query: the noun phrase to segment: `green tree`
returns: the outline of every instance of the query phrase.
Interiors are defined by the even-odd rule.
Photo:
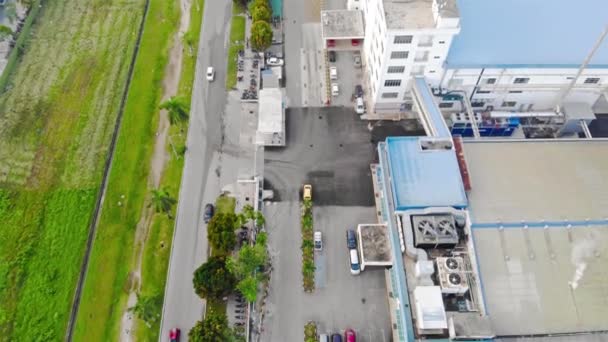
[[[250,221],[254,221],[256,226],[258,227],[262,227],[265,223],[265,219],[262,213],[259,211],[254,210],[252,206],[248,204],[243,207],[242,211],[238,214],[240,223],[240,225],[243,225]]]
[[[167,110],[169,118],[170,124],[174,125],[187,120],[188,118],[189,107],[186,102],[184,98],[174,96],[162,103],[159,107],[161,109]]]
[[[253,48],[258,51],[263,51],[267,49],[271,45],[273,36],[273,32],[271,26],[268,22],[262,21],[257,21],[252,24],[251,30],[251,37],[250,41]]]
[[[171,197],[166,189],[156,189],[152,191],[152,195],[151,204],[154,208],[156,212],[163,212],[167,214],[171,219],[171,210],[173,205],[177,203],[176,199]]]
[[[244,298],[249,302],[255,302],[257,298],[258,283],[259,283],[258,279],[255,276],[251,275],[245,278],[238,283],[237,288],[243,295]]]
[[[234,290],[236,283],[236,278],[228,269],[226,265],[226,259],[223,257],[212,256],[202,265],[194,272],[193,281],[195,292],[202,298],[215,298],[219,299]]]
[[[0,25],[0,41],[5,41],[12,36],[13,32],[10,28],[4,25]]]
[[[261,266],[266,263],[267,255],[265,247],[259,244],[252,246],[243,246],[240,250],[236,258],[231,258],[228,264],[230,269],[239,279],[243,279],[251,274]]]
[[[258,4],[253,7],[251,13],[253,21],[261,21],[270,22],[271,16],[271,12],[270,8],[266,5],[262,5]]]
[[[221,253],[225,253],[233,249],[236,244],[236,236],[234,231],[239,225],[239,220],[236,214],[232,213],[216,213],[209,223],[207,229],[208,239],[212,247]]]
[[[148,327],[150,327],[156,322],[160,319],[160,314],[158,310],[162,307],[162,298],[159,294],[149,295],[140,295],[138,292],[137,297],[137,304],[133,307],[129,308],[129,311],[133,312],[137,317],[145,322]]]
[[[210,309],[205,316],[204,320],[197,322],[193,328],[190,331],[188,335],[190,342],[211,342],[224,341],[230,339],[231,331],[228,326],[228,322],[227,318],[224,314],[218,313]]]

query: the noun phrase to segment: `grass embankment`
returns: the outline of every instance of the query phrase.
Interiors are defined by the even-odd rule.
[[[30,14],[39,12],[19,38],[22,47],[17,55],[13,55],[2,81],[7,87],[0,97],[0,334],[5,340],[22,341],[63,340],[92,213],[102,174],[103,167],[125,83],[143,7],[144,0],[123,1],[111,0],[102,2],[90,0],[48,0]]]
[[[303,200],[302,209],[301,227],[302,241],[301,250],[302,248],[302,264],[303,286],[305,292],[311,292],[315,290],[314,275],[315,270],[314,257],[313,225],[312,204],[312,200]]]
[[[236,86],[237,78],[237,70],[238,52],[244,49],[245,36],[246,18],[244,15],[244,8],[233,2],[233,13],[231,21],[230,42],[230,47],[228,53],[228,60],[226,82],[226,88],[229,90]]]
[[[142,264],[142,282],[141,291],[142,295],[163,296],[166,282],[172,240],[175,221],[160,213],[154,215],[144,249]],[[178,92],[179,96],[185,98],[187,103],[190,103],[195,73],[199,39],[201,30],[205,0],[194,0],[190,9],[190,26],[186,35],[191,41],[184,41],[184,51]],[[184,163],[184,158],[176,157],[170,144],[177,149],[185,145],[187,133],[187,126],[171,126],[169,130],[168,148],[171,158],[166,162],[161,181],[160,188],[167,189],[170,194],[178,198]],[[139,319],[136,328],[136,341],[152,341],[158,340],[160,329],[160,320],[149,326]],[[162,299],[156,309],[159,316],[162,312]]]
[[[161,86],[168,57],[171,39],[177,30],[179,15],[178,1],[150,0],[149,8],[121,125],[109,178],[108,184],[87,273],[74,333],[74,341],[109,341],[118,339],[120,321],[130,287],[129,271],[133,268],[134,235],[146,198],[149,193],[148,182],[150,159],[153,152],[155,135],[158,123],[158,107],[162,94]]]

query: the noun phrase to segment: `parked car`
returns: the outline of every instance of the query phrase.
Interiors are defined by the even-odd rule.
[[[329,51],[328,55],[329,57],[329,61],[332,62],[336,62],[337,58],[336,53],[335,51]]]
[[[345,338],[346,342],[356,342],[356,336],[354,330],[350,329],[346,329],[345,334]]]
[[[207,223],[209,222],[214,215],[214,206],[211,204],[209,203],[205,205],[204,212],[204,222]]]
[[[321,251],[322,249],[322,232],[318,231],[317,230],[314,234],[314,249],[318,251]]]
[[[361,56],[358,54],[357,53],[354,57],[354,65],[356,68],[360,68],[362,67],[362,63]]]
[[[171,342],[178,342],[180,337],[180,329],[176,328],[172,328],[169,333],[169,337]]]
[[[207,68],[206,77],[208,81],[214,81],[215,72],[213,67],[209,67]]]
[[[319,337],[319,342],[330,342],[329,337],[327,334],[320,334]]]
[[[339,95],[339,87],[337,83],[332,83],[331,85],[331,89],[332,97],[333,95],[335,97]]]
[[[266,64],[270,66],[282,66],[284,63],[285,62],[281,59],[276,57],[272,57],[268,59],[267,58]]]
[[[352,275],[358,275],[360,272],[360,267],[357,249],[350,249],[349,252],[350,267],[350,271]]]
[[[356,113],[360,115],[365,113],[365,108],[363,99],[361,97],[357,97],[356,100],[355,105],[355,109]]]
[[[363,97],[364,94],[363,89],[361,85],[356,85],[355,88],[355,96],[358,97]]]
[[[305,184],[303,187],[303,199],[306,200],[312,200],[312,186],[309,184]]]
[[[346,231],[346,235],[347,247],[349,249],[356,249],[357,247],[357,243],[356,234],[354,230],[350,230],[350,229]]]
[[[330,68],[330,79],[333,80],[337,80],[338,78],[338,74],[337,67],[333,66],[331,67]]]
[[[330,341],[335,342],[342,342],[342,336],[339,334],[333,334],[332,336],[332,340]]]

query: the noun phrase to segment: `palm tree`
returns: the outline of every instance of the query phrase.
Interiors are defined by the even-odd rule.
[[[171,219],[171,209],[173,205],[178,201],[171,197],[166,189],[156,189],[152,191],[152,196],[151,205],[154,206],[156,212],[162,212],[166,213]]]
[[[167,110],[169,116],[169,120],[172,125],[188,120],[188,114],[189,110],[188,106],[183,98],[174,96],[164,102],[158,108]]]

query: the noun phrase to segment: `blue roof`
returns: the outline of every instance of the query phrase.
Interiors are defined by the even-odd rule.
[[[450,206],[460,208],[467,207],[467,199],[461,177],[455,150],[421,150],[419,140],[425,138],[415,137],[390,137],[385,140],[391,177],[391,185],[396,210],[403,210],[436,206]]]
[[[470,68],[487,67],[510,68],[548,68],[570,68],[579,67],[591,50],[608,22],[608,1],[602,0],[457,0],[460,14],[461,31],[454,39],[447,58],[447,68]],[[606,37],[589,64],[590,68],[608,67],[608,39]]]

